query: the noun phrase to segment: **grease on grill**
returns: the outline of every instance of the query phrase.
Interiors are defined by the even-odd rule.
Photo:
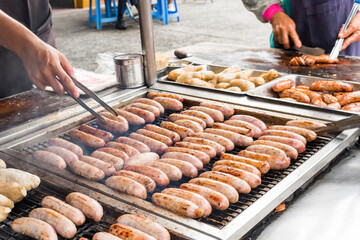
[[[210,216],[197,219],[199,221],[220,229],[226,226],[229,222],[240,214],[256,201],[269,191],[273,187],[323,147],[333,139],[327,136],[319,136],[316,140],[307,144],[306,151],[300,154],[297,160],[291,162],[290,166],[286,169],[279,171],[270,171],[266,174],[262,176],[262,183],[248,194],[239,194],[239,200],[237,203],[231,204],[228,209],[221,211],[213,209],[212,214]],[[164,189],[173,187],[178,188],[183,183],[187,183],[191,178],[183,177],[182,179],[176,182],[170,182],[169,186],[161,187],[157,187],[154,192],[160,192]],[[177,112],[171,111],[166,111],[163,115],[159,116],[152,124],[159,126],[162,121],[167,121],[169,115]],[[37,150],[43,149],[47,146],[46,142],[22,150],[28,154],[30,154]],[[199,171],[199,174],[206,171],[211,171],[213,164],[220,159],[216,157],[211,160],[209,164],[205,165],[203,169]],[[284,119],[280,118],[276,119],[273,117],[265,116],[263,119],[270,120],[271,124],[275,123],[284,122]],[[131,126],[128,132],[120,136],[127,136],[132,132],[134,132],[138,129],[144,126],[136,126],[138,127]],[[80,144],[84,151],[84,154],[88,155],[94,150]],[[237,147],[232,151],[226,153],[236,154],[245,148]],[[93,121],[87,125],[98,128],[97,123]],[[70,140],[69,136],[65,133],[59,137]],[[148,194],[146,201],[151,202],[151,198],[152,194]],[[238,109],[234,114],[242,114]],[[186,105],[183,110],[190,108],[190,106]],[[114,135],[116,139],[119,135]]]

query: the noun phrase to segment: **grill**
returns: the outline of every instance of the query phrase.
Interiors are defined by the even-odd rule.
[[[224,211],[221,211],[214,209],[210,216],[197,219],[197,221],[210,225],[220,230],[227,226],[231,221],[264,195],[283,179],[300,166],[308,159],[333,139],[329,136],[322,136],[314,141],[307,144],[306,151],[300,154],[297,160],[292,162],[290,166],[287,169],[279,171],[270,171],[262,177],[262,184],[253,190],[248,194],[240,194],[238,203],[230,204],[230,207]],[[45,141],[22,149],[22,152],[30,156],[34,151],[46,148],[47,142]],[[184,177],[179,181],[171,183],[165,187],[157,187],[154,192],[160,192],[165,188],[173,187],[178,188],[183,183],[189,182],[190,178]],[[171,111],[167,111],[152,123],[159,126],[162,121],[166,121],[169,115],[176,112]],[[220,158],[218,157],[211,159],[210,163],[204,166],[204,168],[199,173],[212,170],[212,165]],[[266,118],[271,122],[268,124],[274,124],[285,121],[282,119],[277,119],[269,117],[271,118]],[[84,154],[91,154],[94,149],[84,146],[80,146],[84,149]],[[144,126],[139,127],[131,127],[127,133],[121,136],[126,136]],[[58,137],[71,141],[66,131]],[[234,150],[227,153],[236,154],[245,148],[235,148]],[[94,120],[86,124],[94,127],[99,128]],[[191,104],[185,104],[183,110],[187,109],[195,103],[190,101]],[[151,198],[152,194],[149,194],[146,201],[151,202]],[[238,111],[234,114],[242,113]],[[189,101],[184,101],[185,103],[189,103]],[[119,136],[115,135],[115,139]]]
[[[0,224],[0,239],[4,240],[29,239],[33,239],[27,236],[12,231],[10,226],[13,221],[18,218],[23,217],[27,217],[31,210],[41,207],[41,200],[46,196],[54,196],[62,200],[65,200],[66,194],[55,190],[54,186],[47,185],[47,184],[42,183],[39,187],[28,192],[28,195],[20,202],[15,204],[15,207],[14,207],[6,220]],[[101,222],[97,223],[89,219],[81,226],[77,227],[78,231],[74,240],[84,237],[90,239],[97,232],[103,231],[107,232],[112,223],[116,223],[116,217],[121,215],[123,213],[111,211],[108,209],[104,209],[104,216]],[[60,235],[58,239],[64,239]]]

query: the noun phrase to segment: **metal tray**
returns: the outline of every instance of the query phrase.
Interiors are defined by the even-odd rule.
[[[166,71],[166,75],[164,75],[158,79],[158,82],[164,83],[168,83],[176,85],[185,86],[191,88],[195,88],[207,90],[223,92],[224,93],[234,93],[240,95],[245,95],[247,91],[238,92],[234,91],[230,91],[225,89],[214,88],[210,88],[198,86],[194,86],[182,83],[179,83],[174,81],[167,78],[168,73],[172,70],[179,68],[180,67],[167,67]],[[201,65],[195,64],[193,65],[199,66],[203,66],[205,71],[206,70],[212,71],[216,74],[221,72],[230,66],[212,65]],[[261,73],[266,73],[267,71],[258,70],[254,69],[254,73],[250,76],[254,77],[258,77]],[[280,77],[284,75],[283,73],[279,73]],[[243,71],[248,69],[243,69],[240,67]],[[269,81],[272,82],[277,79],[273,79],[275,80]],[[258,88],[257,86],[255,89]]]
[[[316,174],[353,141],[356,137],[355,131],[351,131],[340,136],[322,137],[310,144],[308,150],[302,154],[298,161],[293,162],[290,168],[280,171],[273,171],[263,177],[263,184],[259,187],[255,189],[249,194],[245,194],[241,196],[241,201],[232,205],[227,211],[215,211],[209,218],[193,219],[185,218],[153,205],[150,201],[150,197],[145,200],[139,199],[113,190],[107,187],[101,182],[94,182],[78,176],[68,171],[34,163],[31,159],[31,153],[35,150],[45,148],[47,139],[54,136],[59,136],[67,138],[66,134],[70,129],[77,128],[80,123],[96,124],[91,120],[80,121],[57,126],[55,126],[51,129],[48,128],[25,139],[20,139],[10,144],[10,148],[5,150],[7,154],[11,155],[62,178],[76,183],[85,187],[91,191],[94,191],[133,206],[144,211],[157,215],[174,222],[174,224],[184,226],[189,229],[189,233],[183,233],[184,237],[189,237],[193,239],[197,239],[194,231],[206,237],[200,239],[238,239],[245,234],[271,212],[278,204],[282,202]],[[288,115],[281,115],[267,111],[263,111],[258,109],[238,106],[233,106],[236,110],[235,114],[247,114],[260,118],[268,124],[283,124],[288,120],[297,118],[296,116]],[[136,98],[145,96],[147,92],[145,91],[127,99],[112,105],[113,106],[125,105],[134,101]],[[195,97],[185,97],[184,104],[186,107],[200,104],[198,103],[203,100]],[[173,183],[167,187],[177,187],[182,183],[190,179],[183,178],[181,181]],[[166,119],[171,112],[167,112],[163,117],[157,119],[156,125]],[[211,166],[218,159],[214,158],[211,162],[203,171],[211,170]],[[170,226],[168,227],[176,232],[176,226]],[[233,153],[237,153],[240,149],[236,149]],[[159,187],[156,191],[162,191]],[[87,149],[88,152],[93,150]]]
[[[317,81],[325,80],[336,81],[340,80],[329,79],[314,77],[299,75],[287,75],[278,78],[270,82],[264,84],[258,87],[247,92],[248,96],[256,98],[264,99],[277,102],[280,101],[287,104],[292,104],[302,106],[309,108],[313,108],[321,111],[336,112],[351,114],[355,114],[360,115],[360,112],[348,111],[319,106],[307,103],[295,102],[288,101],[280,99],[277,93],[272,90],[272,86],[278,82],[283,81],[281,80],[289,79],[293,80],[295,84],[294,87],[301,85],[309,86],[313,83]],[[356,82],[346,81],[341,81],[352,84],[354,87],[354,91],[360,91],[360,84]]]

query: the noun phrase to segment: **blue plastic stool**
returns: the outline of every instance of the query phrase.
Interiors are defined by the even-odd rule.
[[[93,22],[95,22],[97,27],[97,29],[102,29],[102,23],[115,22],[117,21],[117,11],[116,7],[115,0],[105,0],[105,13],[101,14],[101,9],[100,0],[94,0],[95,1],[95,14],[92,14],[92,0],[89,0],[89,26],[91,26]]]
[[[177,18],[177,21],[179,21],[179,18],[177,5],[176,0],[174,0],[175,10],[176,11],[169,12],[168,9],[168,4],[167,0],[157,0],[157,2],[155,5],[155,10],[157,10],[152,13],[152,18],[155,19],[159,19],[163,21],[163,25],[167,25],[170,18]]]

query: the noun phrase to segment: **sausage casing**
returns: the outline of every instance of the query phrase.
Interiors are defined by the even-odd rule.
[[[41,163],[46,163],[55,166],[59,168],[64,169],[66,168],[66,163],[63,158],[62,158],[56,154],[55,153],[46,151],[45,151],[40,150],[36,151],[32,154],[33,158]]]
[[[202,145],[206,145],[211,147],[215,149],[217,155],[219,155],[225,152],[226,151],[225,147],[216,142],[206,139],[194,137],[188,137],[183,139],[184,142],[188,142]]]
[[[214,104],[206,102],[201,102],[200,105],[201,106],[205,107],[210,108],[221,111],[223,113],[224,117],[228,118],[234,114],[234,110],[233,108],[221,105]]]
[[[28,217],[23,217],[17,219],[12,222],[11,227],[14,232],[17,232],[31,237],[35,239],[44,240],[57,240],[58,238],[56,233],[53,227],[49,224],[41,220]]]
[[[143,199],[146,199],[147,195],[147,192],[144,186],[141,184],[132,179],[122,176],[113,176],[106,179],[105,184],[107,186],[111,188],[130,195]]]
[[[253,143],[253,139],[250,137],[245,136],[240,134],[225,130],[219,129],[208,128],[204,130],[204,132],[219,135],[227,138],[233,142],[235,146],[243,147],[251,145]]]
[[[309,142],[313,141],[317,138],[317,134],[313,131],[308,129],[291,126],[287,126],[275,125],[270,127],[271,130],[281,130],[293,132],[298,134],[302,136]]]
[[[124,161],[120,158],[106,152],[98,151],[99,150],[95,151],[91,154],[91,157],[99,159],[104,162],[112,165],[113,167],[114,165],[115,170],[120,170],[122,169],[124,165]]]
[[[112,141],[111,140],[115,137],[111,133],[106,131],[94,128],[84,124],[82,124],[79,128],[79,130],[89,134],[93,135],[102,139],[106,142]]]
[[[94,220],[95,222],[99,222],[101,219],[103,215],[103,209],[101,205],[94,199],[84,194],[78,192],[74,192],[69,194],[66,196],[66,203],[67,203],[78,209],[83,212],[85,216],[89,218]]]
[[[270,169],[270,167],[269,163],[265,161],[261,161],[250,158],[230,154],[225,153],[221,155],[220,159],[223,160],[229,160],[244,163],[248,164],[255,167],[263,174],[267,173]]]
[[[78,157],[82,155],[83,154],[83,150],[77,145],[64,139],[60,138],[52,138],[49,140],[49,144],[52,146],[56,146],[64,148],[69,150],[76,154]]]
[[[165,128],[160,127],[155,125],[150,124],[146,124],[148,125],[145,125],[144,129],[154,132],[168,137],[174,142],[180,141],[180,138],[179,134],[173,131],[171,131]]]
[[[229,139],[222,136],[221,136],[214,134],[203,132],[201,133],[195,133],[194,136],[195,137],[206,139],[216,142],[221,145],[225,147],[227,151],[231,151],[233,150],[235,146],[233,142]]]
[[[156,185],[155,181],[151,178],[145,175],[135,172],[125,170],[121,170],[119,171],[114,173],[114,176],[121,176],[129,178],[141,184],[145,187],[146,191],[150,193],[153,192],[156,186]]]
[[[160,125],[162,127],[167,129],[171,131],[173,131],[179,134],[181,138],[186,138],[184,137],[192,136],[194,135],[194,131],[192,129],[184,127],[168,121],[162,121]]]
[[[178,120],[190,120],[194,122],[196,122],[201,125],[203,129],[206,127],[206,122],[201,119],[197,117],[183,114],[180,114],[174,113],[169,115],[168,120],[174,122]]]
[[[261,184],[261,178],[258,176],[254,174],[244,170],[230,167],[221,165],[220,165],[213,167],[212,171],[218,171],[230,174],[236,177],[240,178],[244,180],[249,184],[251,188],[255,188]]]
[[[151,167],[142,165],[134,164],[133,165],[129,165],[124,168],[124,170],[133,171],[147,176],[151,178],[155,181],[157,185],[161,186],[165,186],[169,184],[170,182],[169,178],[168,177],[165,173],[158,169]]]
[[[165,97],[156,97],[152,100],[159,102],[166,110],[179,111],[183,109],[183,105],[182,102],[176,99]]]
[[[122,143],[130,146],[135,148],[136,149],[141,153],[150,152],[150,148],[145,144],[141,142],[131,138],[125,137],[120,137],[116,139],[116,142]]]
[[[178,152],[167,152],[162,155],[162,158],[170,158],[179,159],[179,160],[191,163],[193,165],[199,170],[203,169],[203,164],[201,160],[200,160],[196,157],[192,155],[186,153]]]
[[[187,153],[196,157],[204,163],[202,164],[206,164],[210,162],[210,158],[209,155],[203,152],[193,149],[186,148],[180,147],[170,147],[166,149],[166,152],[178,152]]]
[[[109,229],[109,233],[121,239],[131,239],[152,240],[156,240],[155,238],[141,231],[129,226],[122,224],[118,223],[114,223],[116,224],[111,225]]]
[[[130,136],[130,138],[137,140],[143,143],[148,146],[151,150],[151,151],[155,152],[159,154],[163,154],[166,150],[168,146],[164,143],[149,137],[136,133],[131,133]]]

